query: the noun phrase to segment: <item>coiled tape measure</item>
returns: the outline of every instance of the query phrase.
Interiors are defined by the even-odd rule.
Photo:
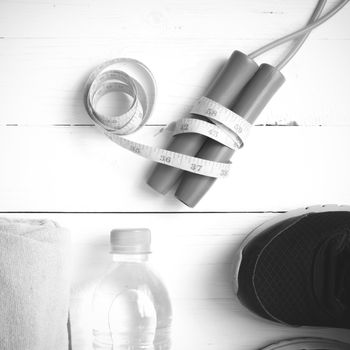
[[[122,136],[134,133],[146,123],[150,116],[154,105],[156,90],[154,77],[148,68],[142,63],[136,60],[128,58],[121,58],[108,61],[97,67],[90,75],[86,84],[84,100],[87,112],[96,125],[101,129],[107,137],[120,146],[147,159],[193,173],[216,178],[226,177],[229,173],[230,163],[215,162],[174,152],[132,141]],[[176,122],[172,128],[173,135],[185,133],[197,133],[208,137],[232,149],[242,148],[252,125],[232,111],[210,99],[202,96],[195,104],[190,113],[206,117],[210,122],[192,118],[184,118]],[[108,116],[97,112],[97,105],[102,96],[114,91],[123,93],[129,96],[132,102],[128,110],[124,113]]]

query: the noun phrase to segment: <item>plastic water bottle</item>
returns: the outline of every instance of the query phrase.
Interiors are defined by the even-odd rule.
[[[160,278],[154,273],[148,261],[150,250],[151,234],[148,229],[125,229],[111,231],[111,253],[113,257],[113,262],[109,270],[98,285],[93,298],[93,343],[94,349],[133,350],[170,350],[170,332],[172,316],[171,305],[168,293]]]

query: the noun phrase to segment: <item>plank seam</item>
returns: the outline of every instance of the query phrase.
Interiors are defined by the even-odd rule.
[[[116,212],[110,211],[0,211],[0,215],[3,214],[139,214],[143,215],[156,214],[156,215],[161,214],[221,214],[277,214],[284,213],[287,211],[129,211],[125,212],[121,211],[114,211]]]
[[[68,123],[46,124],[25,124],[11,123],[7,123],[5,124],[0,124],[0,127],[95,127],[95,125],[94,124],[84,123],[76,123],[72,124]],[[276,123],[270,124],[271,123],[265,124],[255,124],[254,127],[292,127],[301,126],[306,127],[333,126],[328,124],[301,125],[297,124],[294,120],[290,122],[280,123],[281,124]],[[146,124],[143,126],[150,127],[165,127],[169,124]],[[337,126],[349,126],[347,125],[334,125]]]

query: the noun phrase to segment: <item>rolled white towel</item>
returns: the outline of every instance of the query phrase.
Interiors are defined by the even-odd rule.
[[[69,235],[68,231],[59,227],[55,222],[44,220],[28,220],[0,218],[0,350],[68,350],[68,335],[67,326],[69,305],[70,283],[70,254]]]

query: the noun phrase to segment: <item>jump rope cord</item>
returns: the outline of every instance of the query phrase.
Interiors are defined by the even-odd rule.
[[[296,54],[302,46],[311,32],[312,31],[308,31],[302,38],[297,39],[295,44],[287,54],[276,67],[277,69],[281,70]],[[308,24],[311,24],[319,18],[327,2],[327,0],[319,0],[317,5],[313,13],[308,22]]]
[[[350,0],[344,0],[342,1],[330,11],[322,17],[318,18],[322,11],[325,5],[326,0],[320,0],[309,22],[309,24],[302,28],[268,44],[263,46],[249,55],[250,58],[255,58],[268,51],[289,41],[304,35],[304,36],[300,41],[299,39],[297,43],[282,61],[276,66],[280,69],[284,67],[294,56],[300,48],[312,30],[324,23],[332,17],[346,5]]]

